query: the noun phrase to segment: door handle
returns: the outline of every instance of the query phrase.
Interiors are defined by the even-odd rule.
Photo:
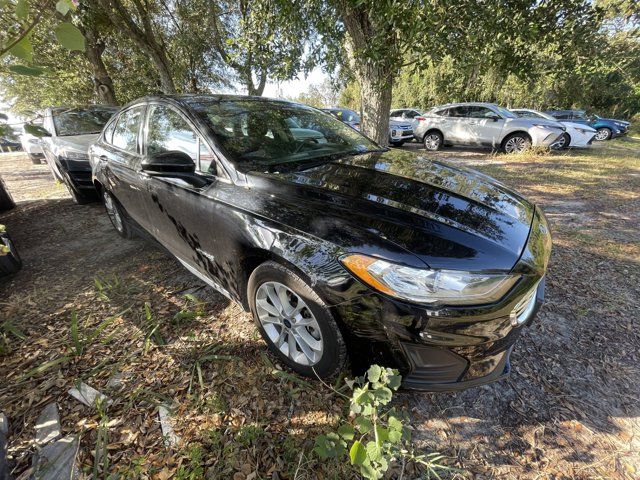
[[[108,158],[106,155],[101,155],[98,157],[100,161],[105,162],[109,159]]]

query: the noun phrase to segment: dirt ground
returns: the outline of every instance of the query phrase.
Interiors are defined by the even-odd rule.
[[[235,480],[265,478],[346,478],[346,471],[322,464],[312,455],[313,435],[333,426],[344,406],[329,389],[316,382],[300,382],[275,368],[248,315],[194,278],[157,245],[147,239],[123,240],[116,234],[99,204],[76,206],[62,185],[55,184],[45,165],[33,165],[23,154],[1,154],[0,171],[19,207],[0,216],[23,257],[23,270],[0,285],[0,325],[9,323],[20,331],[0,330],[0,409],[10,418],[10,461],[15,475],[28,473],[35,419],[47,402],[58,402],[64,432],[81,435],[80,466],[86,478],[231,478]],[[437,156],[476,168],[519,190],[544,208],[552,228],[554,247],[547,280],[546,304],[519,342],[512,356],[513,373],[508,380],[454,394],[398,393],[396,402],[410,412],[417,446],[445,454],[450,469],[443,477],[526,479],[640,478],[640,147],[640,140],[631,138],[596,145],[592,152],[510,156],[449,148]],[[81,379],[115,400],[107,411],[95,411],[78,403],[65,393]],[[157,405],[171,405],[174,413],[174,429],[183,441],[179,447],[166,448],[159,428]],[[107,387],[116,374],[122,386]],[[81,334],[73,336],[73,317]]]

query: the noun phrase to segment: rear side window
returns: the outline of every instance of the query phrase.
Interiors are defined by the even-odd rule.
[[[552,113],[552,117],[553,116],[557,119],[563,120],[570,119],[570,114],[565,112],[555,112],[557,113]]]
[[[137,153],[137,147],[138,135],[144,107],[134,107],[122,113],[115,122],[112,139],[112,145],[123,150],[133,153]]]
[[[486,107],[480,106],[467,106],[467,111],[465,116],[476,118],[488,118],[497,115],[492,110]]]

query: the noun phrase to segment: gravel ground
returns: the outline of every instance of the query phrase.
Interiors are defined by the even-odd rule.
[[[200,438],[195,423],[228,424],[225,435],[241,420],[232,437],[237,444],[242,426],[254,423],[264,430],[264,453],[242,447],[226,460],[227,470],[207,462],[201,476],[212,478],[325,478],[311,461],[303,464],[304,446],[297,469],[285,465],[298,462],[298,456],[275,445],[288,435],[296,437],[301,445],[309,445],[305,425],[319,426],[330,416],[326,393],[289,391],[282,402],[276,398],[283,387],[257,366],[265,347],[255,333],[247,315],[187,273],[155,243],[140,239],[126,241],[116,235],[100,205],[75,206],[63,186],[55,184],[45,165],[34,165],[22,154],[0,154],[0,172],[19,207],[0,215],[23,257],[24,269],[0,285],[0,324],[7,319],[25,331],[26,340],[11,338],[8,352],[0,360],[0,407],[12,421],[10,457],[16,473],[27,472],[34,418],[45,403],[55,399],[61,406],[64,431],[75,432],[81,427],[88,431],[79,459],[87,469],[94,462],[92,416],[64,396],[74,374],[101,388],[113,370],[92,375],[100,358],[117,358],[123,371],[129,361],[146,386],[177,398],[184,418],[177,421],[176,430],[183,438]],[[597,145],[594,153],[511,157],[470,150],[448,149],[437,155],[481,170],[509,184],[540,204],[548,215],[554,235],[554,249],[548,274],[546,303],[533,325],[524,333],[512,356],[513,372],[508,380],[454,394],[418,394],[404,391],[397,396],[412,414],[415,436],[420,446],[446,454],[450,465],[460,470],[445,475],[475,478],[640,478],[640,338],[638,334],[640,298],[640,141],[626,138],[614,147]],[[104,344],[47,377],[23,378],[23,372],[68,351],[69,312],[87,312],[97,318],[131,305],[143,305],[153,295],[156,314],[183,312],[185,292],[195,292],[207,308],[195,323],[188,323],[188,334],[226,342],[227,354],[238,356],[243,367],[203,367],[205,380],[228,394],[226,415],[190,411],[193,373],[185,359],[195,346],[179,350],[190,341],[183,325],[166,326],[165,341],[152,347],[152,354],[168,363],[152,365],[142,342],[112,346]],[[112,466],[127,478],[169,478],[186,460],[165,456],[155,417],[134,401],[121,406],[109,449]],[[96,296],[95,278],[114,279],[109,294]],[[154,470],[132,467],[139,456],[164,466]],[[140,351],[144,361],[130,360],[117,347]],[[163,375],[171,373],[173,385],[162,391]],[[138,428],[143,433],[127,443],[123,438]],[[125,324],[128,331],[144,330],[137,321]],[[248,379],[253,368],[266,377],[262,380]],[[257,395],[266,406],[254,410]],[[123,313],[119,320],[129,322],[129,315]],[[418,149],[411,143],[403,148]]]

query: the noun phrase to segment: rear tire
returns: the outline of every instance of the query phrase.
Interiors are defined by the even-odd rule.
[[[434,130],[435,131],[430,131],[426,133],[423,139],[423,144],[425,149],[431,151],[436,151],[441,149],[443,145],[444,141],[443,135],[439,132]]]
[[[116,231],[125,239],[131,239],[134,237],[133,230],[119,203],[108,191],[102,189],[102,199],[108,216]]]
[[[67,180],[64,182],[69,192],[73,199],[76,204],[81,205],[92,203],[98,200],[97,194],[90,192],[81,192],[77,190],[71,182]]]
[[[606,141],[611,139],[612,137],[612,130],[606,127],[601,127],[603,128],[598,128],[595,136],[595,140],[600,141]]]
[[[278,357],[280,361],[299,374],[309,377],[329,378],[339,373],[346,364],[347,356],[345,342],[338,326],[328,308],[312,288],[293,271],[273,261],[267,261],[256,268],[249,278],[247,291],[250,308],[257,327],[272,353]]]

